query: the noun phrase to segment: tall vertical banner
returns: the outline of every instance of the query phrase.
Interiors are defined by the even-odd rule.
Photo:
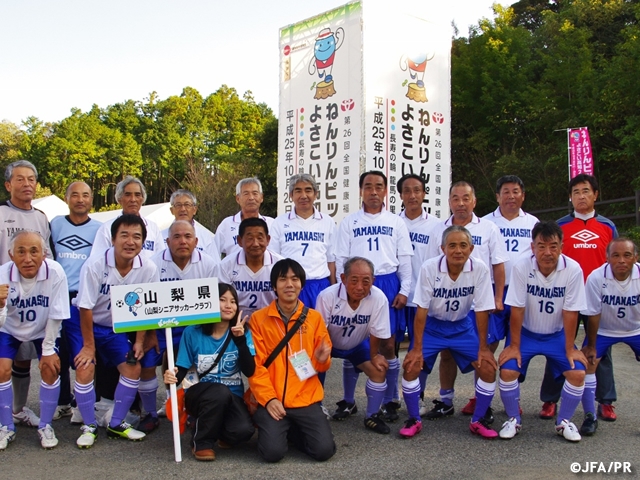
[[[583,174],[593,175],[594,169],[593,153],[591,147],[590,139],[587,127],[576,128],[568,129],[568,150],[569,158],[570,180],[579,174]]]
[[[382,170],[389,179],[387,207],[392,213],[400,213],[401,203],[395,184],[403,174],[415,173],[426,179],[428,192],[425,202],[427,211],[439,217],[448,217],[447,196],[451,178],[450,143],[450,60],[451,34],[447,29],[412,15],[393,10],[393,5],[386,2],[354,2],[281,29],[280,34],[280,101],[278,166],[279,214],[290,211],[293,205],[288,193],[288,179],[295,173],[308,173],[314,176],[321,190],[315,206],[338,221],[360,208],[358,177],[365,170]]]

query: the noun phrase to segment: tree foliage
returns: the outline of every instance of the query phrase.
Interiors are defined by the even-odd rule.
[[[205,99],[196,89],[186,87],[180,95],[160,100],[155,92],[143,101],[130,100],[103,108],[95,105],[87,113],[74,108],[70,116],[58,122],[46,124],[33,117],[28,118],[20,128],[8,122],[0,123],[0,160],[3,166],[17,158],[31,160],[38,168],[42,185],[61,196],[70,182],[82,179],[94,189],[94,202],[96,210],[110,209],[114,202],[115,186],[125,175],[139,176],[148,190],[148,203],[166,202],[176,188],[193,188],[199,197],[201,222],[213,229],[221,219],[237,210],[233,195],[227,195],[232,201],[218,201],[218,192],[233,182],[230,192],[234,192],[235,182],[245,176],[259,176],[272,196],[264,205],[265,212],[274,215],[276,209],[275,180],[277,145],[277,121],[268,106],[256,103],[249,91],[241,98],[233,88],[223,86]]]
[[[452,151],[454,180],[465,179],[476,185],[479,195],[478,211],[486,212],[496,207],[493,192],[496,178],[505,174],[518,174],[527,185],[527,208],[533,210],[563,205],[567,199],[567,127],[589,126],[595,161],[595,172],[602,184],[601,197],[608,198],[631,196],[640,183],[637,158],[640,152],[640,85],[636,80],[640,57],[640,6],[637,1],[613,0],[576,0],[566,1],[522,0],[508,9],[495,4],[495,20],[482,20],[468,37],[455,39],[452,52]]]

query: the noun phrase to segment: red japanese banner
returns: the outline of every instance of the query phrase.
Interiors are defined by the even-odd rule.
[[[593,154],[591,146],[590,139],[587,127],[579,127],[581,128],[568,129],[568,144],[569,156],[570,178],[571,179],[580,174],[584,174],[593,175],[594,169]]]

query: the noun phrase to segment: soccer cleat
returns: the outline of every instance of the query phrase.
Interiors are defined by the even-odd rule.
[[[596,417],[593,413],[587,413],[583,422],[580,429],[580,434],[586,436],[592,436],[596,432],[598,425],[598,421]]]
[[[214,450],[210,449],[205,449],[201,450],[197,450],[199,451],[193,450],[193,452],[194,458],[199,461],[214,461],[215,459],[215,454]]]
[[[517,420],[513,417],[503,423],[502,427],[499,433],[499,437],[502,439],[510,439],[519,433],[521,429],[521,425],[517,423]]]
[[[419,415],[422,417],[426,415],[429,411],[429,408],[426,402],[425,403],[423,399],[420,399],[419,404]]]
[[[544,402],[544,403],[541,410],[538,416],[542,419],[553,419],[555,416],[557,412],[557,404],[554,402]]]
[[[482,417],[481,419],[475,422],[471,422],[469,426],[470,430],[472,434],[478,435],[484,438],[491,439],[498,437],[498,433],[491,429]]]
[[[581,437],[576,426],[571,422],[565,419],[563,419],[561,423],[555,426],[556,434],[563,436],[567,440],[573,442],[577,442],[581,440]]]
[[[157,411],[158,418],[159,417],[165,418],[167,416],[166,413],[166,409],[164,405]]]
[[[614,411],[615,407],[610,404],[604,404],[600,403],[598,407],[598,415],[601,419],[605,421],[612,422],[616,420],[617,416]]]
[[[52,449],[58,445],[58,439],[56,438],[54,430],[48,423],[44,428],[38,429],[38,435],[39,435],[42,448],[47,449]]]
[[[332,416],[328,410],[325,406],[321,404],[321,408],[323,413],[327,419],[327,420],[331,420]]]
[[[71,405],[59,405],[56,409],[53,416],[52,420],[58,420],[64,417],[71,416],[72,414],[72,409]]]
[[[460,412],[464,415],[473,415],[475,411],[476,402],[476,398],[474,397],[475,398],[470,398],[468,403],[467,403]]]
[[[0,452],[6,449],[9,443],[13,442],[15,440],[16,434],[14,430],[9,430],[7,426],[0,426]]]
[[[25,406],[17,413],[13,413],[13,418],[14,424],[23,424],[30,427],[38,427],[40,422],[40,418],[30,409]]]
[[[488,407],[483,418],[488,425],[494,424],[492,423],[494,422],[493,409],[490,407]]]
[[[338,407],[332,417],[335,420],[341,421],[354,414],[357,413],[357,407],[355,403],[349,403],[344,400],[342,400],[336,403]]]
[[[364,419],[364,424],[366,428],[380,434],[390,434],[390,428],[386,425],[381,416],[380,411],[379,413],[374,414],[370,417]]]
[[[116,427],[107,426],[107,438],[123,438],[128,439],[134,441],[139,441],[143,440],[146,435],[142,432],[135,429],[129,424],[123,421]]]
[[[399,402],[395,401],[390,401],[382,406],[383,415],[383,419],[387,422],[394,422],[400,418],[397,412],[401,406]]]
[[[83,433],[81,435],[76,441],[78,448],[90,448],[94,444],[97,439],[97,426],[94,424],[90,425],[82,425],[80,428]]]
[[[418,434],[422,429],[422,422],[414,418],[409,418],[405,423],[403,428],[399,429],[399,435],[405,438],[410,438]]]
[[[149,434],[150,433],[159,427],[160,423],[158,417],[153,417],[151,413],[148,413],[140,422],[137,429],[145,434]]]
[[[82,416],[78,407],[72,407],[71,412],[71,414],[70,423],[74,425],[80,425],[84,424],[84,422]]]
[[[450,416],[454,414],[454,409],[453,405],[448,405],[443,402],[439,400],[433,400],[434,406],[431,410],[426,413],[425,418],[430,421],[442,418],[446,416]]]

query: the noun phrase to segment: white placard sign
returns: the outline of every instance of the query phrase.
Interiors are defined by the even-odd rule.
[[[210,278],[128,285],[112,286],[110,290],[113,327],[114,333],[120,333],[219,322],[220,318],[218,287],[218,281],[216,277]]]

